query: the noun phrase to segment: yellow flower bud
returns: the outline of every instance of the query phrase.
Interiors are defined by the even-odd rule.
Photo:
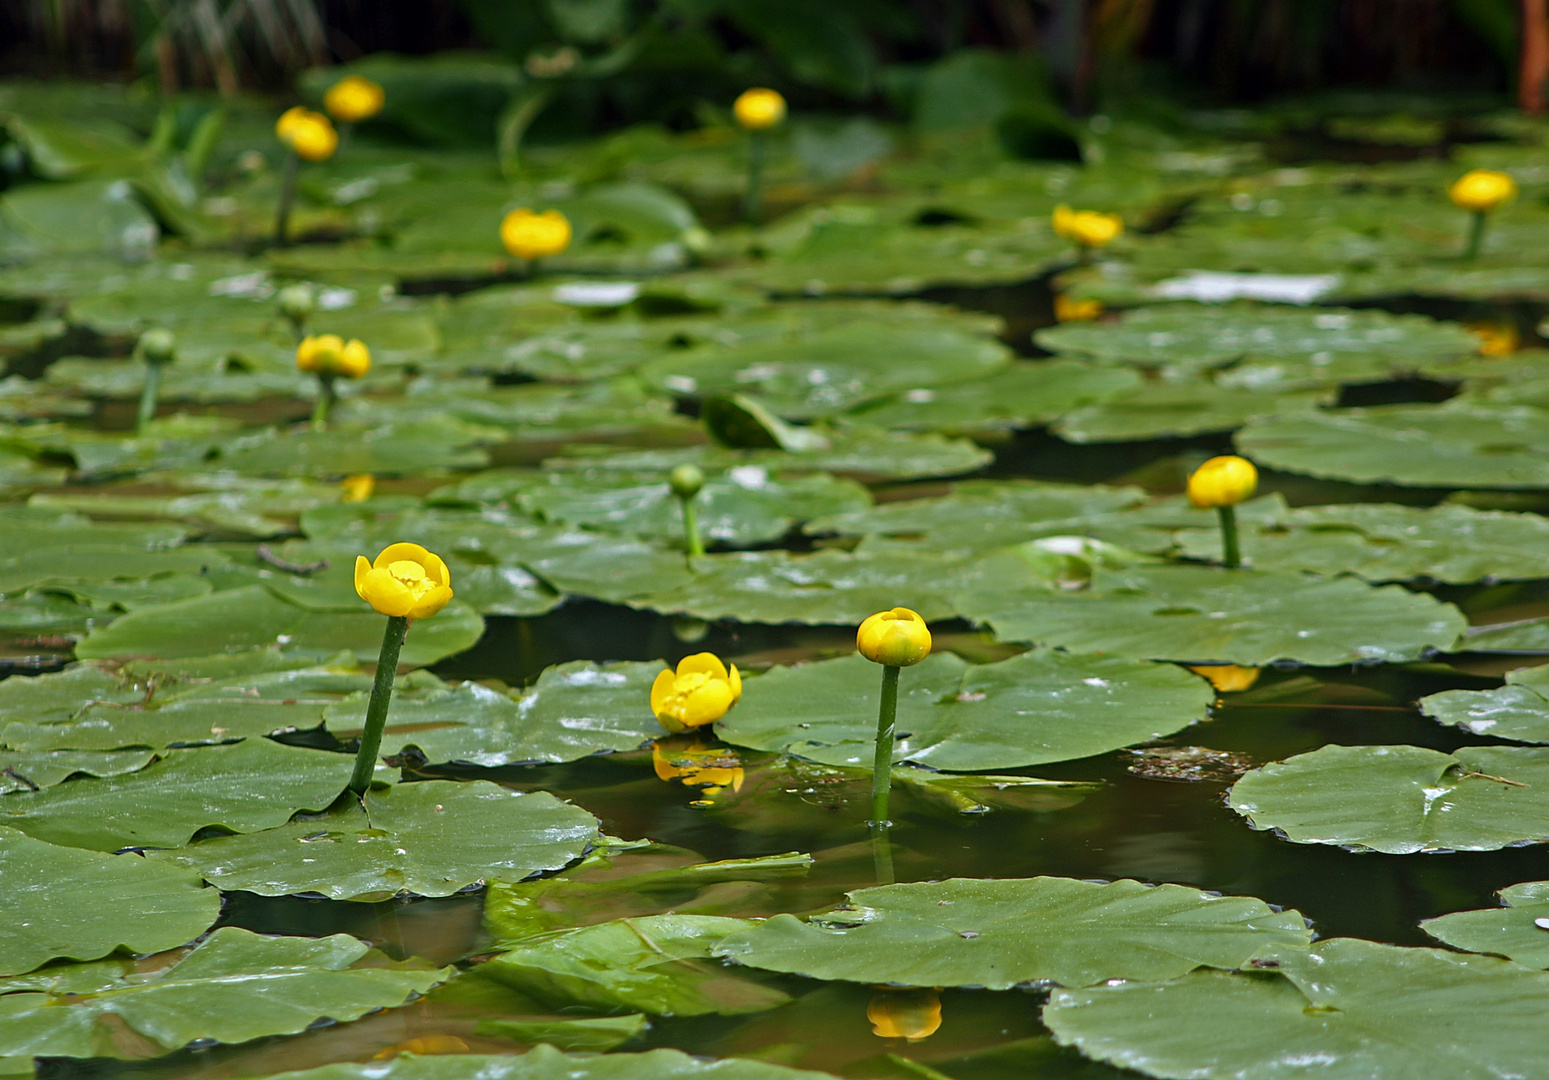
[[[337,120],[349,123],[358,122],[374,116],[383,108],[385,97],[383,88],[374,81],[355,75],[350,75],[341,80],[329,89],[324,98],[324,105],[327,112]]]
[[[297,347],[296,362],[299,370],[335,377],[360,378],[369,372],[371,364],[369,349],[356,338],[346,343],[338,334],[307,335]]]
[[[1478,353],[1486,357],[1499,357],[1509,355],[1517,351],[1521,345],[1519,332],[1515,326],[1510,324],[1470,323],[1465,325],[1479,340]]]
[[[1476,169],[1467,173],[1451,185],[1448,192],[1452,202],[1461,209],[1477,212],[1487,212],[1493,210],[1516,194],[1517,185],[1510,176],[1503,172]]]
[[[1236,505],[1251,497],[1256,491],[1258,479],[1257,470],[1252,463],[1238,456],[1228,455],[1213,457],[1200,466],[1188,479],[1187,492],[1190,503],[1197,508],[1215,508]]]
[[[275,129],[277,137],[305,160],[316,162],[326,160],[336,151],[339,136],[327,116],[297,106],[286,111],[277,121]]]
[[[388,616],[421,619],[436,615],[453,597],[447,566],[441,558],[416,543],[395,543],[384,549],[373,563],[358,555],[353,578],[357,594],[378,612]]]
[[[1097,320],[1103,313],[1104,307],[1101,301],[1094,299],[1081,299],[1073,298],[1063,293],[1057,293],[1054,297],[1053,309],[1056,320],[1061,323],[1089,321]]]
[[[345,503],[357,503],[365,501],[370,498],[374,490],[374,476],[369,473],[351,475],[340,482],[341,495],[340,500]]]
[[[715,654],[704,652],[685,657],[678,665],[676,671],[664,670],[658,675],[651,689],[650,702],[653,713],[665,729],[680,732],[709,724],[721,718],[741,696],[741,677],[735,665],[726,666]]]
[[[911,666],[925,659],[931,651],[932,639],[925,622],[919,614],[910,609],[900,607],[874,614],[863,621],[857,632],[857,650],[870,661],[892,667]]]
[[[526,208],[519,208],[508,213],[503,220],[500,229],[501,239],[508,252],[515,257],[530,260],[559,254],[567,249],[572,239],[572,227],[565,215],[555,209],[539,213]]]
[[[1056,235],[1087,248],[1102,248],[1123,233],[1123,220],[1117,215],[1084,210],[1077,211],[1062,203],[1052,213],[1052,228]]]
[[[753,88],[743,92],[734,102],[733,110],[738,123],[747,130],[765,130],[779,125],[787,115],[787,104],[782,95],[772,89],[762,88]]]
[[[872,1024],[874,1035],[883,1038],[902,1038],[915,1042],[927,1038],[938,1030],[943,1020],[939,993],[933,989],[884,991],[874,996],[868,1004],[867,1017]]]

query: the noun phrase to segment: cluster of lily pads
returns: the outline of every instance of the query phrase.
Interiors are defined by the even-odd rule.
[[[1267,667],[1431,664],[1448,653],[1549,654],[1531,583],[1549,579],[1549,385],[1533,319],[1549,304],[1543,129],[1506,114],[1477,120],[1479,141],[1395,165],[1276,165],[1267,133],[1233,114],[1197,114],[1168,126],[1100,117],[1081,133],[1083,163],[1014,160],[974,127],[917,132],[793,115],[772,91],[751,91],[691,135],[641,128],[570,147],[527,147],[515,182],[486,154],[408,146],[442,77],[411,62],[370,59],[305,83],[310,107],[182,115],[100,87],[0,86],[0,123],[25,172],[0,205],[0,636],[10,668],[0,700],[0,1073],[31,1073],[37,1058],[153,1058],[304,1033],[328,1020],[370,1033],[307,1077],[816,1077],[807,1064],[862,1076],[1115,1075],[1100,1061],[1159,1077],[1443,1077],[1536,1075],[1546,1054],[1549,884],[1512,885],[1500,910],[1452,911],[1422,925],[1447,950],[1317,936],[1301,912],[1183,884],[1009,875],[892,882],[893,861],[783,851],[782,809],[825,790],[855,841],[895,816],[901,878],[914,875],[907,818],[931,803],[971,830],[986,812],[1066,827],[1093,785],[1026,773],[1164,741],[1203,721]],[[1236,771],[1226,803],[1267,842],[1400,854],[1498,850],[1549,836],[1549,677],[1522,665],[1493,688],[1461,676],[1418,706],[1466,746],[1333,745]],[[747,858],[707,859],[619,827],[577,769],[614,761],[749,843]],[[393,913],[477,901],[481,932],[448,955],[410,947],[407,932],[258,934],[243,923],[258,901]],[[586,606],[655,619],[657,660],[592,660],[533,631]],[[1020,1034],[946,1059],[925,1049],[961,999]],[[801,1030],[850,1010],[886,1042],[833,1063],[808,1058]],[[757,625],[807,628],[783,655],[715,656],[697,643]],[[495,625],[523,627],[501,669],[454,677]],[[1470,626],[1481,584],[1521,604],[1513,622]],[[695,1017],[716,1061],[670,1048]],[[1080,481],[1109,445],[1129,464]]]

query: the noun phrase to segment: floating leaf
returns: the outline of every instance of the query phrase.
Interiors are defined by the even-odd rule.
[[[706,916],[666,914],[623,919],[537,938],[499,955],[480,968],[480,973],[558,1008],[576,1005],[605,1010],[628,1010],[663,1016],[733,1015],[762,1011],[786,1003],[791,998],[779,990],[734,972],[709,959],[718,941],[750,925],[746,920]]]
[[[1363,661],[1402,662],[1454,646],[1467,623],[1453,606],[1393,585],[1375,589],[1352,578],[1322,579],[1285,572],[1232,570],[1187,566],[1167,566],[1094,571],[1090,589],[1055,593],[1040,584],[1007,582],[956,597],[959,613],[991,625],[1002,639],[1031,641],[1067,649],[1182,661],[1219,661],[1254,667],[1285,658],[1315,665],[1333,665]]]
[[[832,1080],[830,1074],[796,1069],[749,1059],[708,1060],[671,1049],[657,1049],[642,1053],[580,1054],[574,1056],[542,1044],[519,1056],[452,1055],[448,1056],[400,1056],[390,1061],[365,1064],[337,1064],[283,1075],[283,1080],[701,1080]]]
[[[1457,912],[1422,921],[1420,925],[1425,932],[1443,943],[1468,952],[1495,954],[1532,968],[1549,969],[1549,933],[1538,921],[1549,916],[1549,882],[1525,882],[1496,891],[1503,905],[1496,908]]]
[[[1250,422],[1236,436],[1237,447],[1261,466],[1358,483],[1389,483],[1407,486],[1461,488],[1549,488],[1549,413],[1526,406],[1493,406],[1459,403],[1439,406],[1395,405],[1273,417]]]
[[[33,751],[5,749],[0,751],[0,795],[20,791],[33,791],[56,785],[73,776],[109,777],[137,771],[150,763],[154,755],[152,750],[97,751],[51,750]]]
[[[475,1026],[475,1035],[508,1039],[534,1046],[542,1044],[567,1052],[605,1053],[644,1033],[651,1026],[644,1014],[636,1013],[622,1016],[531,1021],[492,1019],[480,1019]]]
[[[1549,1005],[1549,975],[1490,957],[1460,955],[1434,949],[1402,948],[1352,939],[1335,939],[1314,944],[1305,954],[1278,952],[1273,972],[1240,975],[1200,971],[1168,983],[1134,983],[1082,990],[1054,990],[1042,1016],[1061,1044],[1077,1046],[1088,1057],[1157,1077],[1189,1077],[1204,1080],[1268,1080],[1298,1075],[1369,1080],[1480,1080],[1503,1076],[1531,1076],[1540,1067],[1546,1045],[1540,1016]]]
[[[322,811],[344,790],[354,762],[350,756],[280,745],[265,739],[250,739],[234,745],[169,751],[162,760],[128,776],[76,780],[37,792],[5,796],[1,821],[34,837],[54,843],[110,851],[125,847],[179,847],[204,827],[246,832],[283,825],[298,810]]]
[[[971,666],[949,653],[938,653],[902,674],[894,761],[960,771],[1003,769],[1091,756],[1168,735],[1205,717],[1214,692],[1205,682],[1176,667],[1126,659],[1036,650],[997,663]],[[743,699],[717,724],[717,734],[734,744],[792,754],[828,764],[866,767],[871,761],[876,727],[867,710],[874,711],[880,682],[877,666],[856,654],[840,659],[776,669],[745,681]]]
[[[1274,828],[1294,842],[1334,844],[1395,854],[1456,850],[1482,851],[1549,839],[1549,750],[1512,747],[1463,747],[1451,754],[1413,746],[1330,746],[1250,771],[1231,788],[1229,804],[1258,828]]]
[[[302,818],[274,829],[201,841],[181,850],[156,854],[154,858],[194,870],[223,891],[237,890],[272,896],[315,892],[334,900],[378,901],[397,895],[445,896],[491,880],[517,881],[539,872],[561,869],[583,854],[599,836],[595,817],[545,792],[522,794],[486,781],[421,781],[369,793],[365,800],[324,816]]]
[[[1549,671],[1537,666],[1506,672],[1506,686],[1484,691],[1448,690],[1422,698],[1419,704],[1423,713],[1440,723],[1456,725],[1474,734],[1529,743],[1549,743],[1549,675]]]
[[[1140,376],[1124,369],[1103,367],[1067,358],[1058,358],[1034,363],[1020,363],[982,379],[942,385],[911,387],[883,402],[862,408],[857,414],[858,420],[892,430],[936,431],[951,434],[974,433],[1042,426],[1140,386]]]
[[[31,971],[51,959],[93,960],[119,950],[131,953],[152,953],[180,946],[202,934],[220,916],[220,895],[200,885],[197,874],[160,865],[133,854],[109,855],[46,843],[0,826],[0,869],[7,886],[0,900],[0,977]]]
[[[1067,441],[1081,444],[1178,437],[1236,430],[1254,417],[1307,411],[1331,403],[1333,395],[1323,391],[1275,392],[1226,388],[1201,378],[1148,382],[1131,391],[1070,412],[1054,426],[1054,432]]]
[[[279,598],[263,586],[256,585],[139,610],[89,634],[77,647],[77,655],[84,659],[135,656],[174,658],[208,655],[212,650],[240,651],[274,645],[322,658],[350,648],[363,663],[375,660],[380,648],[382,617],[369,610],[349,614],[309,610]],[[400,662],[421,667],[470,648],[483,634],[483,620],[465,604],[454,601],[433,619],[421,620],[409,634]]]
[[[898,884],[852,891],[845,906],[803,920],[781,914],[724,940],[713,953],[750,966],[820,978],[911,986],[972,986],[1003,990],[1026,983],[1051,982],[1065,986],[1091,986],[1113,979],[1170,979],[1202,966],[1235,969],[1256,955],[1304,948],[1311,935],[1296,911],[1276,912],[1258,899],[1221,896],[1178,885],[1147,886],[1129,879],[1106,884],[1055,877],[1007,880],[950,879],[943,882]]]
[[[43,993],[18,996],[0,1010],[0,1056],[133,1057],[114,1038],[114,1026],[121,1023],[161,1054],[203,1039],[235,1044],[266,1036],[298,1033],[322,1018],[345,1023],[377,1009],[395,1007],[451,976],[452,972],[383,965],[384,958],[364,943],[342,933],[322,938],[264,937],[236,927],[221,927],[195,949],[171,964],[81,997]]]

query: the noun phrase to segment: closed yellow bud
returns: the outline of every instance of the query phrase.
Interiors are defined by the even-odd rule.
[[[1251,497],[1256,492],[1258,476],[1255,466],[1246,459],[1232,455],[1213,457],[1200,466],[1188,479],[1187,492],[1190,503],[1197,508],[1216,508],[1236,505]]]
[[[500,233],[503,244],[511,255],[527,260],[547,257],[561,253],[567,249],[572,239],[572,227],[565,215],[555,209],[539,213],[526,208],[519,208],[508,213],[502,221]]]
[[[713,654],[705,652],[685,657],[675,670],[664,670],[657,676],[650,693],[651,708],[658,721],[669,731],[680,732],[712,723],[721,718],[741,696],[741,677],[735,665],[726,665]]]
[[[1453,183],[1449,189],[1449,196],[1454,204],[1462,209],[1475,212],[1487,212],[1493,210],[1516,194],[1517,186],[1514,180],[1506,173],[1490,170],[1472,170]]]
[[[353,123],[370,118],[380,112],[385,102],[385,92],[377,82],[355,75],[349,75],[328,90],[324,98],[324,106],[328,113],[341,122]]]
[[[1123,220],[1117,215],[1084,210],[1072,210],[1068,205],[1059,205],[1052,213],[1052,228],[1056,235],[1087,248],[1103,247],[1123,233]]]
[[[1104,313],[1104,306],[1101,301],[1094,299],[1083,299],[1073,298],[1063,293],[1057,293],[1054,297],[1053,309],[1056,320],[1060,323],[1090,321],[1098,319]]]
[[[931,651],[932,639],[925,622],[919,614],[907,608],[898,607],[887,611],[877,613],[864,620],[857,632],[857,650],[870,661],[892,667],[911,666],[925,659]]]
[[[297,347],[296,362],[299,370],[334,377],[360,378],[369,372],[371,365],[369,349],[356,338],[346,343],[338,334],[307,335]]]
[[[783,96],[776,91],[766,88],[753,88],[743,92],[734,102],[733,110],[738,123],[747,130],[765,130],[779,125],[786,117],[787,105]]]
[[[355,566],[354,581],[357,594],[378,612],[388,616],[420,619],[436,615],[453,597],[448,568],[441,558],[419,545],[411,543],[395,543],[384,549],[373,563],[358,555]]]
[[[305,160],[316,162],[326,160],[336,151],[339,136],[327,116],[297,106],[286,111],[277,121],[275,129],[277,137]]]

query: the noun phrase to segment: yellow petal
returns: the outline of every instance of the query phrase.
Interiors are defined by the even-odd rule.
[[[711,723],[725,715],[733,701],[730,685],[727,681],[714,680],[706,682],[689,694],[682,706],[681,721],[689,727],[698,727]]]
[[[453,597],[453,591],[447,586],[436,586],[418,598],[413,604],[411,610],[407,613],[410,618],[417,619],[428,618],[436,614],[446,606]]]
[[[408,616],[413,608],[415,601],[412,591],[385,568],[374,568],[365,577],[360,594],[381,614],[397,617]]]
[[[357,594],[363,599],[370,601],[366,594],[364,584],[367,577],[373,569],[371,563],[363,556],[357,556],[354,571],[354,583]]]
[[[729,665],[729,682],[732,693],[733,702],[740,699],[740,695],[742,690],[742,683],[740,675],[735,664]]]
[[[658,675],[653,683],[650,695],[650,703],[653,714],[660,719],[663,715],[672,696],[675,679],[674,673],[669,669],[664,669]]]
[[[717,680],[725,680],[729,677],[726,668],[722,661],[712,653],[703,652],[682,658],[676,669],[679,676],[694,673],[703,673]]]
[[[405,542],[398,542],[388,546],[378,555],[373,564],[375,568],[385,570],[391,563],[399,561],[408,561],[416,563],[423,567],[427,567],[431,554],[428,550],[417,544]]]

